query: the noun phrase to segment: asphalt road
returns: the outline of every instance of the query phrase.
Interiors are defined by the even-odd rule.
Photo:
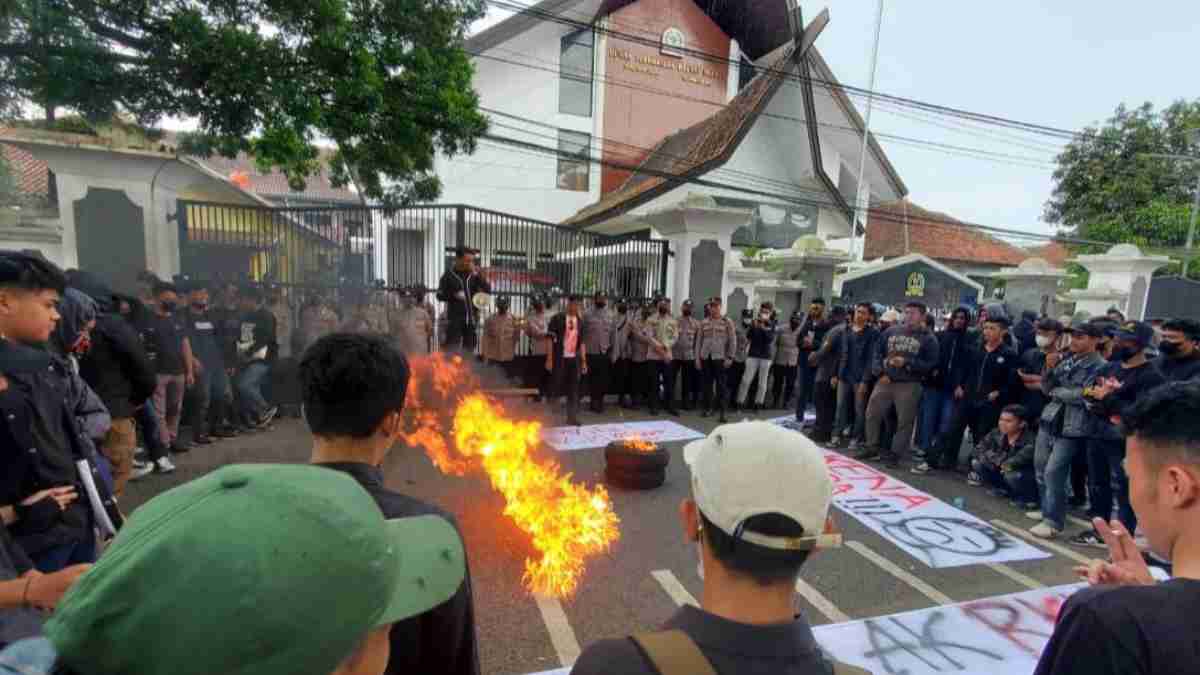
[[[559,667],[577,648],[595,640],[657,627],[675,611],[679,595],[675,582],[693,597],[700,597],[702,584],[697,575],[695,547],[684,542],[676,508],[688,491],[687,470],[682,460],[682,443],[671,443],[667,483],[660,489],[642,492],[611,491],[615,509],[621,520],[621,536],[609,554],[591,561],[577,596],[560,602],[539,602],[520,586],[524,560],[532,552],[526,537],[501,515],[502,501],[481,475],[458,478],[441,475],[419,451],[397,446],[385,462],[388,487],[435,503],[457,515],[466,542],[473,579],[483,673],[501,675],[536,672]],[[828,601],[817,604],[798,594],[798,605],[813,624],[870,617],[940,605],[940,594],[958,602],[1076,581],[1070,571],[1075,560],[1044,546],[1053,556],[1043,560],[932,569],[848,516],[834,512],[849,545],[815,555],[804,568],[803,579]],[[177,473],[131,484],[123,504],[128,511],[163,490],[231,462],[301,462],[307,459],[311,441],[300,420],[280,420],[271,431],[226,441],[179,456]],[[965,510],[986,521],[1000,520],[1025,530],[1030,524],[1018,510],[949,474],[911,475],[906,466],[895,477],[948,502],[962,496]],[[591,483],[603,478],[603,448],[563,453],[546,450],[578,479]],[[604,418],[586,413],[582,417],[584,424],[654,418],[611,410]],[[690,414],[675,420],[702,433],[713,429],[715,421]],[[876,564],[869,550],[900,568],[900,574]],[[1090,555],[1095,552],[1076,548],[1078,555]],[[1072,549],[1060,540],[1059,549]]]

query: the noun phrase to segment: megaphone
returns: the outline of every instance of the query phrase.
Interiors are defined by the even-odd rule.
[[[472,296],[472,304],[479,310],[483,310],[487,308],[492,300],[492,296],[490,294],[483,292],[478,292]]]

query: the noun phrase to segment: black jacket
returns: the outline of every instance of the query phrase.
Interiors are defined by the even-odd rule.
[[[259,361],[273,362],[277,358],[278,349],[276,320],[273,314],[263,307],[244,314],[241,318],[240,331],[240,343],[250,342],[250,346],[243,351],[243,360],[248,363]],[[265,359],[254,357],[265,348]]]
[[[1152,362],[1168,382],[1176,382],[1200,379],[1200,351],[1193,353],[1191,358],[1172,359],[1165,356],[1161,356]]]
[[[480,669],[476,636],[470,570],[468,565],[465,579],[458,591],[450,600],[431,610],[412,618],[393,624],[390,632],[391,652],[385,673],[392,675],[427,673],[450,675],[479,675]],[[385,489],[381,469],[366,464],[350,463],[330,463],[319,465],[346,473],[356,480],[377,503],[385,518],[392,519],[425,515],[437,515],[447,520],[458,530],[458,524],[453,516],[438,508],[402,494]]]
[[[241,319],[242,313],[238,308],[214,307],[209,309],[208,314],[215,323],[219,350],[226,368],[233,368],[237,366],[239,361],[237,346],[241,333]]]
[[[954,382],[954,387],[963,386],[966,401],[981,403],[986,401],[990,393],[999,391],[1000,397],[992,403],[1001,406],[1008,404],[1015,398],[1017,378],[1016,374],[1019,358],[1016,352],[1009,346],[1002,342],[996,350],[989,352],[981,345],[979,349],[971,350],[967,366],[960,378]]]
[[[839,371],[839,379],[849,384],[869,383],[872,377],[873,360],[877,355],[877,344],[880,338],[880,332],[869,324],[859,333],[855,332],[852,327],[847,327],[843,335],[844,340]]]
[[[155,371],[136,332],[128,322],[116,314],[99,314],[96,320],[96,326],[92,333],[92,346],[80,361],[80,375],[96,393],[114,418],[128,418],[133,416],[134,410],[151,397],[156,387]]]
[[[560,312],[552,317],[548,325],[547,331],[553,338],[553,362],[557,370],[563,359],[563,352],[566,329],[566,312]],[[577,356],[586,350],[587,328],[582,316],[577,317],[579,334],[576,352]]]
[[[437,299],[446,303],[448,321],[468,325],[478,325],[478,311],[472,303],[472,299],[475,294],[481,292],[490,293],[492,289],[490,284],[487,280],[477,273],[465,276],[453,269],[449,269],[442,275],[437,292]],[[455,296],[460,291],[464,293],[466,299],[460,299]]]
[[[958,331],[947,329],[936,334],[939,345],[939,363],[930,376],[929,384],[945,391],[951,391],[962,382],[966,370],[969,365],[972,339],[966,330]]]
[[[894,326],[883,332],[878,342],[877,354],[873,366],[873,374],[876,379],[885,375],[893,382],[923,382],[939,361],[939,345],[934,335],[923,326],[914,328],[902,323]],[[887,360],[898,355],[906,360],[899,369],[886,364]]]

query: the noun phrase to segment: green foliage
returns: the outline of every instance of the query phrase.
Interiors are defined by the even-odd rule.
[[[1121,105],[1103,126],[1085,128],[1083,135],[1067,145],[1057,159],[1058,167],[1053,175],[1055,186],[1045,208],[1045,220],[1068,230],[1073,236],[1116,243],[1134,243],[1144,246],[1179,246],[1184,238],[1178,236],[1180,208],[1186,214],[1194,194],[1197,167],[1190,163],[1146,156],[1150,154],[1194,154],[1187,137],[1190,129],[1200,128],[1200,103],[1199,99],[1191,102],[1181,100],[1158,112],[1148,103],[1131,110]],[[1182,228],[1186,236],[1186,217]]]
[[[484,13],[482,0],[106,0],[7,0],[0,14],[0,90],[46,109],[49,120],[59,108],[77,111],[90,120],[109,119],[117,112],[129,113],[147,127],[165,116],[195,118],[201,126],[181,145],[197,155],[251,153],[263,170],[279,167],[296,189],[321,168],[317,141],[336,143],[337,151],[328,158],[337,184],[356,183],[366,196],[392,204],[436,199],[441,187],[432,169],[436,154],[470,153],[487,126],[471,84],[473,70],[463,46],[468,25]]]

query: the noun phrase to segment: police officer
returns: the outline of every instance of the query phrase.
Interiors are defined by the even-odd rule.
[[[549,398],[549,376],[544,367],[546,356],[550,352],[551,339],[548,329],[549,316],[546,311],[546,299],[540,295],[534,297],[531,302],[531,311],[525,316],[524,330],[530,341],[530,356],[521,358],[526,363],[525,371],[526,383],[538,389],[539,393],[535,400],[540,402],[543,397]]]
[[[484,323],[482,354],[484,361],[499,365],[507,377],[513,377],[515,373],[515,349],[520,336],[520,329],[517,321],[509,312],[511,302],[509,297],[501,296],[496,299],[496,313],[489,317]]]
[[[610,389],[618,396],[618,404],[625,409],[633,406],[630,400],[631,384],[630,380],[631,374],[631,348],[630,331],[632,320],[628,303],[624,301],[619,301],[616,306],[616,319],[612,322],[610,344],[610,363],[612,367],[610,375]]]
[[[677,376],[681,376],[680,404],[683,410],[693,410],[699,397],[700,389],[700,371],[695,368],[695,341],[701,321],[693,317],[693,302],[689,299],[683,302],[681,308],[681,316],[678,320],[678,337],[673,348],[673,364],[667,392],[668,400],[673,394]]]
[[[588,340],[588,351],[594,358],[589,362],[588,387],[591,410],[596,413],[604,413],[604,398],[610,387],[611,370],[610,349],[612,342],[612,315],[607,308],[607,295],[602,291],[598,291],[594,294],[592,307],[584,315],[583,320],[586,325]]]
[[[650,404],[651,365],[648,359],[648,353],[652,343],[648,333],[647,321],[650,319],[653,308],[647,303],[639,307],[631,320],[629,331],[630,357],[632,375],[634,404],[635,407],[644,403]]]
[[[783,407],[791,398],[794,392],[800,349],[800,337],[802,330],[802,312],[798,310],[792,315],[788,326],[781,327],[777,332],[774,362],[772,369],[772,398],[771,408],[776,409]]]
[[[390,310],[388,314],[389,329],[397,349],[408,355],[430,353],[432,346],[433,326],[432,319],[424,308],[417,304],[417,298],[412,289],[406,289],[399,292],[399,307]]]
[[[712,396],[716,396],[720,423],[726,423],[726,376],[728,368],[732,365],[736,346],[736,333],[733,323],[722,314],[722,301],[718,296],[709,301],[709,316],[701,323],[696,350],[696,364],[703,372],[704,418],[712,414]]]
[[[736,395],[745,372],[749,349],[748,331],[752,323],[753,311],[749,308],[744,308],[741,312],[740,323],[735,325],[736,339],[734,362],[727,376],[727,393],[731,409],[735,411],[738,409],[738,401]]]
[[[646,333],[650,339],[647,357],[649,365],[649,385],[648,398],[650,415],[657,414],[660,405],[671,415],[678,416],[678,411],[674,408],[670,386],[672,382],[671,376],[673,347],[678,340],[679,330],[677,320],[670,314],[670,299],[663,297],[657,300],[657,312],[646,320]]]

